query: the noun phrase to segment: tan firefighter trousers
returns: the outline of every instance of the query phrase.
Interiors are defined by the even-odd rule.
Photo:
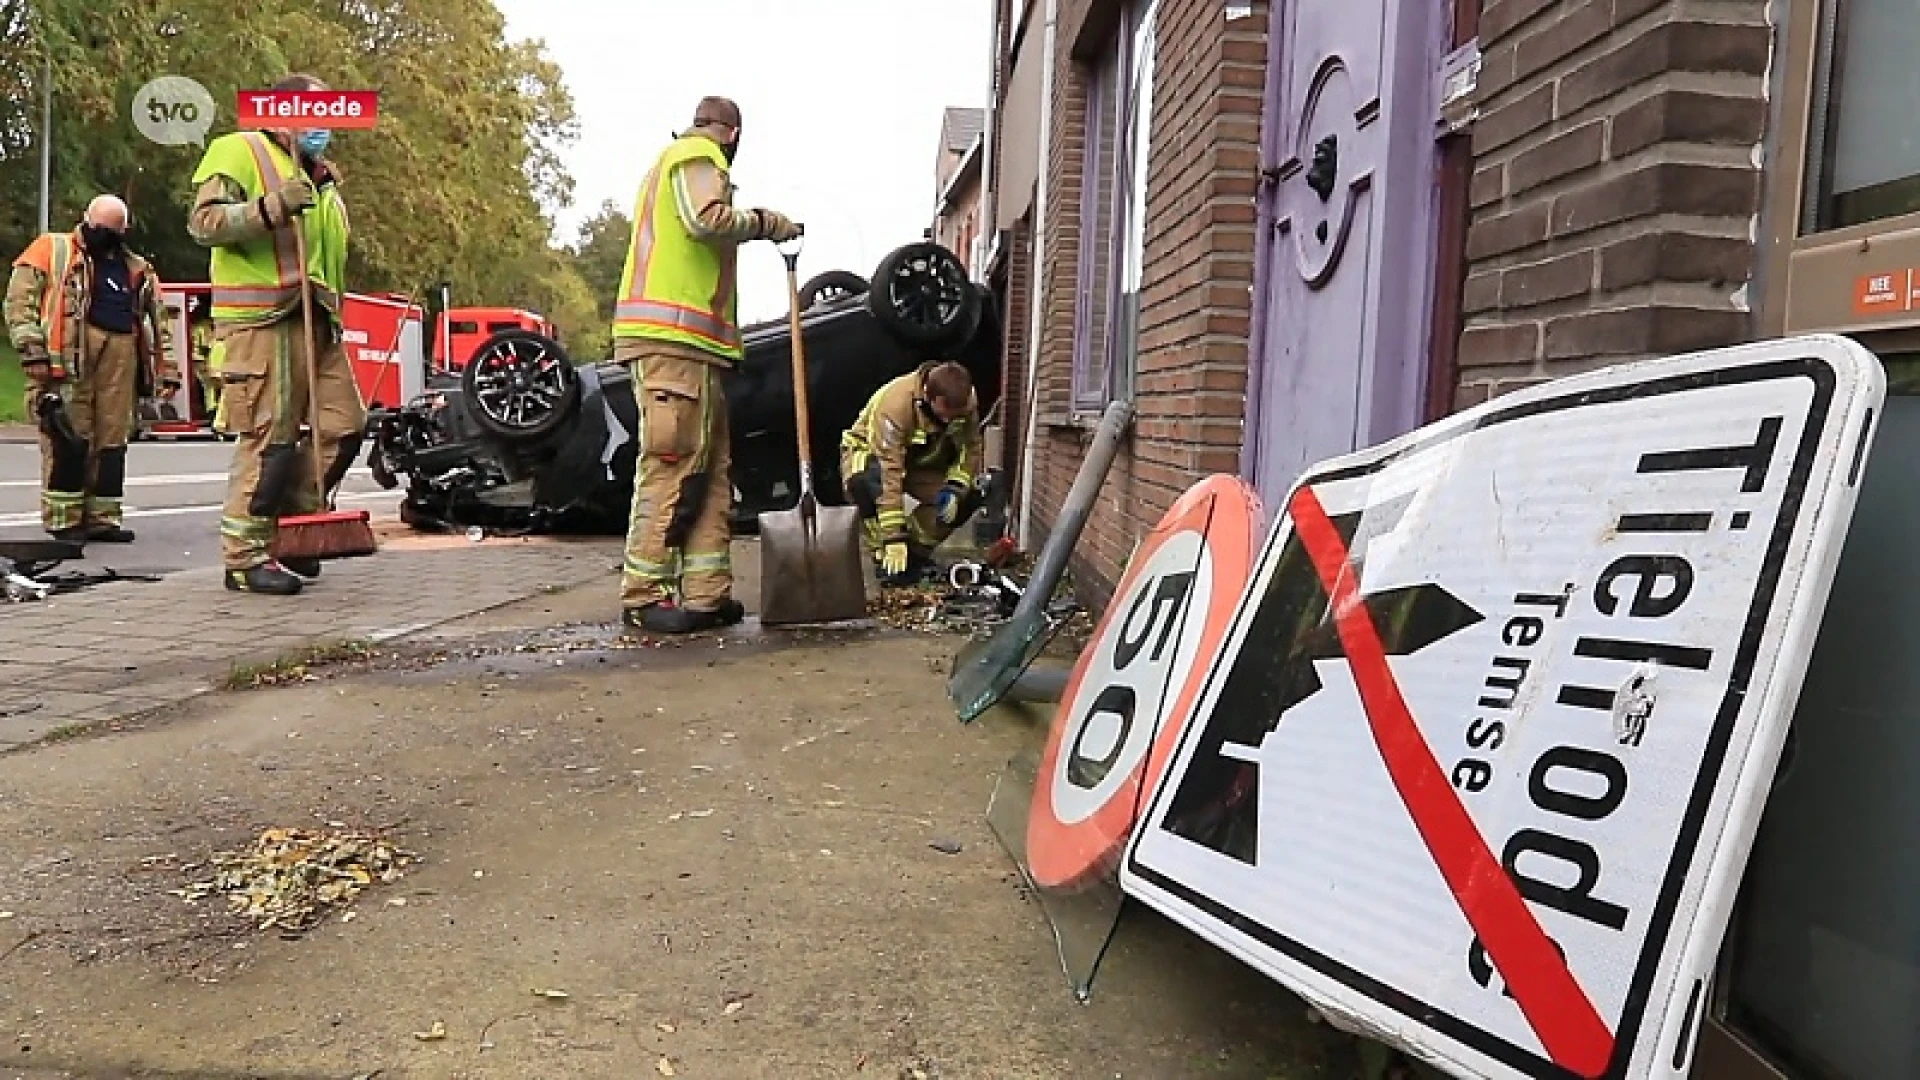
[[[222,390],[219,429],[236,437],[220,526],[223,562],[227,569],[246,570],[269,562],[279,517],[321,510],[310,448],[298,439],[309,410],[302,324],[297,309],[292,316],[264,326],[223,328],[224,354],[220,368]],[[320,458],[327,474],[321,480],[329,490],[338,483],[359,453],[367,413],[338,333],[325,313],[315,308],[315,343],[318,384]]]
[[[729,547],[732,491],[729,433],[720,362],[703,361],[695,350],[652,342],[617,341],[614,356],[632,369],[639,417],[637,474],[626,543],[621,601],[629,609],[666,601],[694,609],[713,610],[730,597],[732,582]]]
[[[82,526],[117,526],[121,524],[127,448],[135,421],[138,354],[135,335],[105,331],[86,324],[80,370],[59,386],[68,422],[86,447],[59,446],[43,432],[40,437],[42,471],[41,518],[48,532]],[[27,417],[37,424],[37,387],[27,389]]]

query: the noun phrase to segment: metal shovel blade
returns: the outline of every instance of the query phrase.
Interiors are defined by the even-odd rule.
[[[761,624],[784,625],[838,622],[866,618],[865,574],[858,510],[851,506],[824,506],[808,496],[793,510],[763,512],[759,517],[762,566]]]

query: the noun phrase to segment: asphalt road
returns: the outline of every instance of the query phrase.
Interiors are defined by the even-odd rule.
[[[90,544],[85,562],[63,564],[61,570],[110,568],[123,573],[161,574],[219,565],[218,521],[233,444],[209,440],[137,442],[129,450],[125,524],[138,537],[133,544]],[[0,443],[0,540],[47,539],[38,519],[40,456],[35,443]],[[394,516],[400,493],[381,491],[363,464],[350,471],[339,499],[340,507],[371,510],[377,520]]]

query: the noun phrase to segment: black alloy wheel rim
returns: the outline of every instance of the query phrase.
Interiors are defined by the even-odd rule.
[[[477,403],[489,418],[507,427],[524,428],[535,426],[560,407],[567,389],[566,361],[539,341],[523,339],[513,339],[496,343],[471,361],[476,367],[473,386]]]

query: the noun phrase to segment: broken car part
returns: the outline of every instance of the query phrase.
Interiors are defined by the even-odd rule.
[[[1012,617],[987,641],[968,646],[956,660],[947,690],[963,722],[970,722],[992,706],[1041,650],[1051,625],[1046,609],[1117,452],[1119,442],[1133,416],[1133,407],[1126,401],[1114,401],[1108,407],[1039,558],[1039,562]]]

